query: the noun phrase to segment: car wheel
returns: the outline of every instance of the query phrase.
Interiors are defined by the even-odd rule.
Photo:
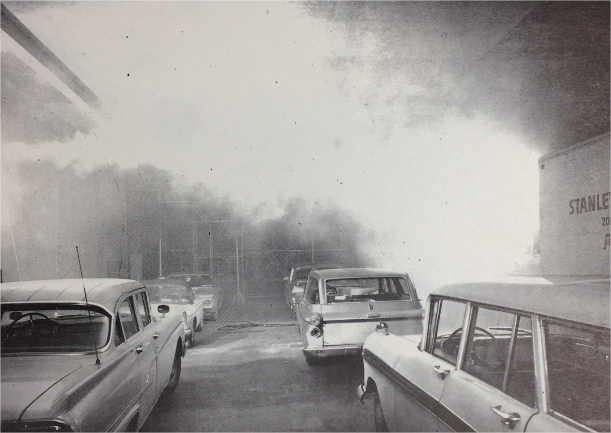
[[[166,387],[163,392],[164,395],[172,394],[175,390],[178,384],[181,373],[181,352],[179,348],[177,348],[174,359],[171,372],[169,381]]]
[[[321,359],[316,357],[310,356],[306,356],[305,358],[308,365],[313,366],[320,365],[321,361]]]
[[[377,391],[375,391],[374,402],[374,418],[375,428],[377,432],[388,432],[389,430],[385,419],[380,401],[379,395]]]
[[[136,414],[130,421],[128,425],[125,430],[127,432],[137,432],[138,430],[138,414]]]
[[[195,346],[194,333],[192,332],[190,336],[188,338],[189,347],[191,348]]]
[[[197,323],[197,319],[196,318],[194,325],[196,333],[197,332],[201,332],[203,329],[203,321]],[[195,328],[195,324],[197,325]]]

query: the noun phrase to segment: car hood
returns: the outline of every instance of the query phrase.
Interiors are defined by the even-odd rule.
[[[1,362],[1,417],[2,421],[18,420],[24,411],[39,397],[61,380],[82,367],[81,360],[66,356],[46,356],[12,357],[4,356]]]

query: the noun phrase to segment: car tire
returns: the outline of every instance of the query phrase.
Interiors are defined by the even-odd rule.
[[[316,357],[310,356],[306,356],[305,358],[308,365],[313,366],[315,366],[320,365],[321,361],[321,359]]]
[[[174,360],[171,372],[169,381],[165,388],[163,392],[164,395],[168,395],[173,393],[178,385],[181,373],[181,360],[182,360],[180,347],[176,349]]]
[[[189,347],[192,348],[196,345],[195,344],[194,333],[192,332],[190,336],[188,338]]]
[[[389,431],[383,412],[378,392],[376,389],[374,397],[374,420],[376,432],[387,432]]]
[[[137,432],[138,430],[138,421],[139,417],[137,413],[136,415],[133,416],[125,430],[127,432]]]
[[[201,332],[203,329],[203,321],[197,323],[197,318],[195,321],[194,327],[196,332]],[[195,328],[195,324],[197,325]]]

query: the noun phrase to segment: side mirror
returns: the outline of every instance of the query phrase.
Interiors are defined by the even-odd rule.
[[[170,307],[167,305],[163,304],[158,306],[157,311],[162,314],[165,314],[169,312],[170,311]]]

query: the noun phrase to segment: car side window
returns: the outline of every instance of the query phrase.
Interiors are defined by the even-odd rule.
[[[118,346],[124,342],[125,342],[125,338],[123,332],[120,319],[119,317],[119,313],[116,314],[115,327],[114,340],[115,346]]]
[[[309,277],[304,294],[304,297],[312,304],[319,304],[320,302],[319,292],[318,285],[318,280],[312,277]]]
[[[456,366],[456,363],[461,336],[466,305],[465,303],[453,300],[445,299],[434,300],[435,303],[434,310],[435,317],[431,317],[432,331],[432,343],[429,349],[432,354],[441,358]]]
[[[145,292],[141,292],[136,295],[136,302],[138,314],[142,324],[145,328],[151,321],[151,317],[150,315],[148,303]]]
[[[543,324],[550,396],[550,407],[552,412],[556,412],[598,431],[610,431],[610,365],[609,361],[610,351],[610,335],[609,330],[586,325],[544,318]]]
[[[121,324],[123,330],[123,334],[126,340],[127,340],[134,335],[139,331],[139,326],[137,321],[132,297],[130,296],[123,301],[120,306],[118,311]]]
[[[502,391],[511,397],[531,407],[535,407],[536,399],[533,342],[532,335],[532,324],[529,316],[517,315],[509,312],[478,307],[474,307],[466,345],[464,370],[473,376]]]

